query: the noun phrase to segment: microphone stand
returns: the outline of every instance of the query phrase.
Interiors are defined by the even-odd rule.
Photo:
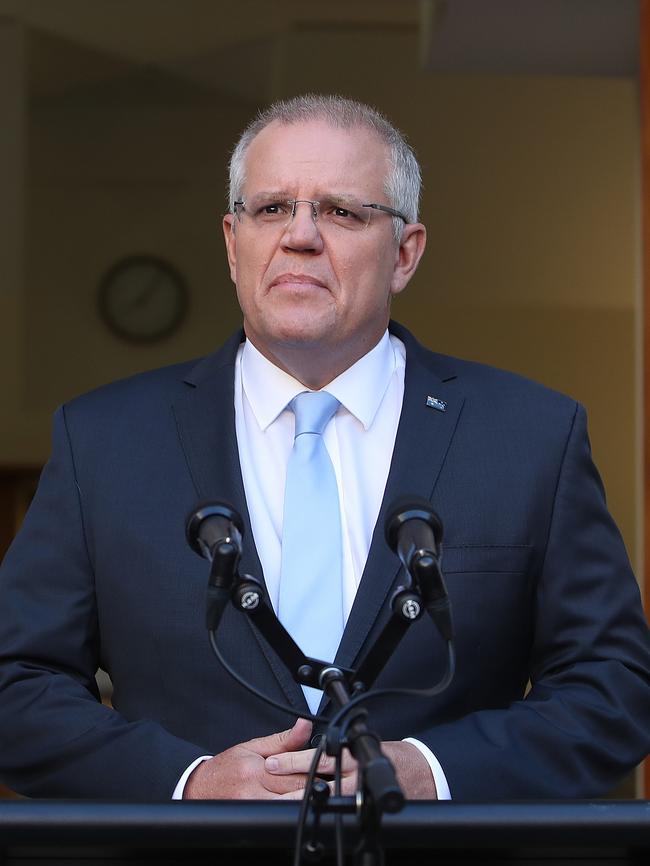
[[[421,617],[427,605],[427,587],[413,587],[407,570],[408,586],[399,588],[391,600],[392,616],[358,671],[306,656],[280,622],[268,602],[263,585],[254,576],[238,574],[238,555],[234,560],[231,551],[214,549],[208,591],[207,622],[213,649],[224,666],[242,684],[252,690],[223,659],[216,644],[216,630],[228,600],[251,620],[280,658],[298,684],[322,689],[337,709],[325,735],[327,754],[337,757],[346,746],[359,764],[359,788],[356,797],[330,796],[329,787],[317,778],[307,796],[314,813],[313,831],[317,831],[322,814],[357,813],[362,836],[354,858],[359,866],[382,866],[383,852],[378,841],[382,814],[400,812],[405,799],[396,777],[393,765],[381,750],[380,739],[366,724],[367,710],[354,706],[371,686],[411,624]],[[312,842],[307,847],[315,854],[321,846]]]

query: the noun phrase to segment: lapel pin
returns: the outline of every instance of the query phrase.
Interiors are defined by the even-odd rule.
[[[447,407],[447,402],[436,397],[431,396],[427,396],[426,405],[439,411],[445,412]]]

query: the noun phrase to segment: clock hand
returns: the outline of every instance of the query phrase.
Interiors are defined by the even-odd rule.
[[[128,309],[138,309],[146,305],[146,304],[153,295],[158,284],[161,278],[161,274],[158,272],[154,272],[149,282],[132,300]]]

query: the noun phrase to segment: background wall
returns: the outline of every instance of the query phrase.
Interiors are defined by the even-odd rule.
[[[296,3],[239,2],[235,7],[200,0],[123,3],[23,0],[22,4],[0,2],[0,110],[7,124],[0,141],[0,389],[0,466],[39,465],[48,457],[50,413],[63,400],[116,377],[209,352],[240,323],[225,261],[220,223],[225,204],[225,163],[236,135],[257,108],[276,98],[307,91],[340,92],[375,104],[407,133],[422,162],[425,184],[422,214],[430,235],[426,256],[409,290],[395,303],[394,314],[432,348],[513,369],[573,395],[588,406],[594,452],[606,484],[610,505],[634,561],[640,564],[639,351],[639,132],[636,79],[629,75],[524,75],[430,72],[422,61],[422,3],[331,3],[317,14]],[[188,318],[178,334],[153,346],[133,346],[111,335],[97,316],[97,289],[101,277],[116,259],[135,253],[157,254],[173,263],[187,279],[191,298]]]
[[[397,52],[406,68],[399,77],[385,64],[363,64],[358,76],[335,64],[332,70],[308,59],[347,51],[340,37],[302,32],[286,45],[285,56],[303,71],[297,83],[288,69],[273,95],[286,96],[305,90],[336,90],[377,104],[407,132],[422,162],[425,182],[422,215],[430,233],[426,256],[409,290],[395,304],[394,313],[433,348],[518,370],[573,395],[589,407],[594,451],[607,482],[611,506],[622,527],[632,556],[636,556],[636,401],[635,346],[638,270],[638,126],[635,82],[626,79],[446,76],[419,75],[408,36],[366,36],[349,54],[375,57]],[[40,463],[47,457],[50,412],[61,401],[115,377],[211,351],[238,323],[239,317],[223,254],[220,221],[224,208],[225,163],[236,134],[252,113],[253,105],[214,105],[200,92],[171,93],[154,76],[145,89],[124,88],[125,100],[99,99],[96,90],[30,104],[26,119],[27,165],[24,188],[24,259],[19,318],[1,317],[0,341],[15,354],[4,366],[5,394],[0,452],[1,462]],[[97,286],[104,272],[118,257],[143,251],[167,258],[184,274],[191,292],[190,314],[182,331],[152,347],[131,346],[110,334],[97,315]]]

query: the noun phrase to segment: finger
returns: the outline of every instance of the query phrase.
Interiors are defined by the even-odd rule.
[[[306,792],[304,787],[301,789],[290,791],[277,795],[277,799],[290,799],[295,800],[304,798]],[[328,786],[331,795],[335,795],[335,785],[334,781],[329,781],[322,779]],[[350,795],[356,793],[356,788],[354,784],[350,783],[348,786]]]
[[[358,787],[358,778],[356,772],[352,772],[343,776],[341,780],[341,792],[342,796],[351,796],[355,795]],[[332,781],[332,786],[335,784]]]
[[[315,752],[314,748],[295,752],[287,752],[270,756],[265,759],[265,770],[270,773],[279,775],[297,773],[306,773],[310,771]],[[318,772],[328,775],[334,775],[336,766],[336,760],[334,756],[322,755],[318,765]],[[346,774],[356,772],[357,764],[348,751],[344,750],[341,763],[341,773]]]
[[[313,749],[290,752],[285,752],[272,755],[266,758],[265,763],[265,769],[269,774],[280,775],[294,774],[296,773],[305,774],[310,771],[315,751]]]
[[[357,769],[357,762],[350,754],[348,750],[344,748],[341,759],[341,774],[346,775],[352,773],[356,773]],[[334,775],[336,771],[336,758],[333,756],[323,755],[319,761],[318,772],[330,775]]]
[[[282,794],[277,795],[276,799],[294,800],[302,800],[305,795],[305,791],[303,787],[303,789],[289,792]]]
[[[286,793],[297,792],[303,793],[307,782],[307,776],[304,774],[299,774],[276,776],[264,773],[261,778],[261,783],[267,791],[273,794],[282,795]]]
[[[291,728],[265,737],[255,738],[243,744],[250,750],[255,752],[265,758],[276,753],[290,752],[302,748],[308,740],[311,732],[312,725],[310,721],[299,718]]]

